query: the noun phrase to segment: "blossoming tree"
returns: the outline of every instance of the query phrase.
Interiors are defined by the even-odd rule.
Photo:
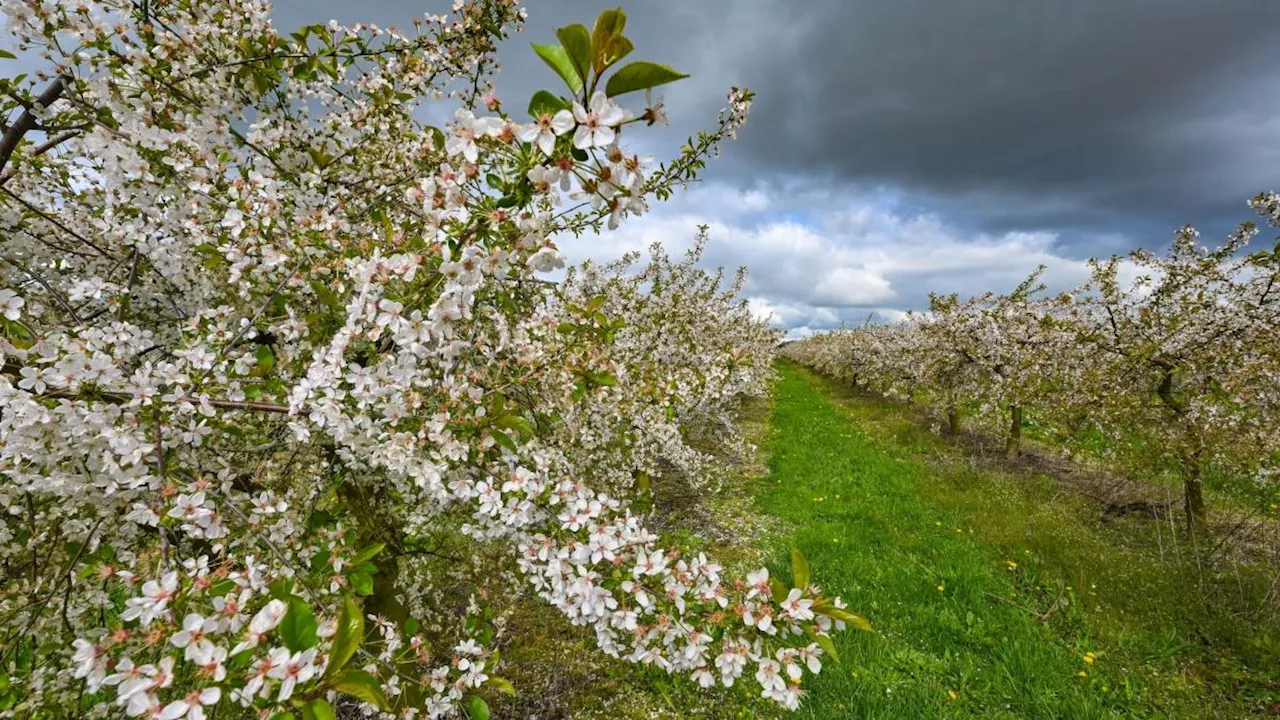
[[[1036,298],[1037,274],[1006,295],[986,294],[965,300],[952,296],[931,296],[930,313],[912,315],[904,323],[823,334],[788,347],[790,356],[836,378],[852,376],[872,389],[917,400],[957,418],[956,409],[970,407],[993,428],[1008,416],[1007,451],[1017,453],[1023,407],[1035,407],[1038,427],[1069,446],[1087,437],[1093,445],[1100,436],[1104,458],[1124,470],[1152,476],[1173,475],[1181,485],[1188,531],[1202,534],[1208,511],[1203,490],[1206,474],[1239,480],[1247,487],[1274,489],[1280,460],[1280,407],[1275,389],[1280,366],[1280,265],[1276,249],[1246,252],[1259,228],[1247,222],[1218,247],[1203,248],[1194,228],[1181,228],[1166,256],[1142,249],[1124,257],[1090,261],[1091,281],[1073,292],[1054,298]],[[1250,203],[1271,226],[1280,226],[1280,196],[1265,192]]]
[[[741,398],[762,391],[771,337],[712,276],[661,257],[635,281],[615,269],[584,268],[562,286],[536,276],[564,265],[558,241],[619,224],[694,178],[708,156],[744,122],[751,94],[735,88],[714,132],[699,134],[671,162],[657,165],[626,150],[623,135],[666,118],[661,102],[633,114],[621,102],[683,75],[657,63],[632,62],[621,9],[557,31],[558,44],[533,46],[565,88],[535,93],[525,112],[508,114],[488,87],[497,42],[519,28],[524,12],[511,0],[458,1],[451,15],[423,17],[409,33],[369,26],[311,25],[285,35],[274,29],[264,0],[5,1],[0,5],[20,52],[47,63],[45,74],[7,79],[0,175],[0,331],[0,561],[0,708],[12,712],[202,719],[219,709],[262,717],[333,718],[340,708],[405,717],[484,716],[486,693],[505,690],[490,614],[471,584],[484,569],[464,568],[445,583],[423,560],[441,528],[505,551],[520,580],[593,634],[603,652],[725,686],[752,675],[764,696],[796,708],[804,672],[818,672],[833,630],[864,621],[814,586],[799,556],[788,584],[762,570],[734,581],[709,557],[683,553],[646,529],[628,501],[672,464],[696,473],[704,460],[684,438],[723,425]],[[446,129],[424,125],[415,111],[431,100],[459,106]]]
[[[1280,409],[1272,389],[1280,363],[1280,346],[1276,342],[1280,321],[1280,268],[1275,251],[1242,252],[1259,230],[1247,222],[1215,249],[1200,246],[1198,232],[1187,226],[1178,231],[1167,257],[1140,250],[1128,256],[1137,278],[1127,284],[1119,278],[1120,259],[1093,263],[1093,279],[1079,294],[1083,310],[1078,339],[1092,351],[1101,379],[1081,389],[1095,408],[1093,416],[1111,436],[1140,453],[1143,444],[1155,444],[1158,454],[1143,453],[1151,465],[1171,469],[1181,477],[1188,528],[1201,532],[1207,510],[1202,488],[1207,470],[1248,478],[1260,485],[1272,485],[1280,453]]]

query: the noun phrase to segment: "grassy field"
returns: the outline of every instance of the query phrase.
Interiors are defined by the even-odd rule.
[[[982,466],[923,429],[915,416],[902,407],[849,393],[792,364],[782,364],[768,450],[773,471],[759,506],[794,529],[791,541],[805,553],[826,590],[843,596],[876,625],[877,633],[848,634],[837,641],[843,662],[811,684],[811,696],[799,715],[816,718],[955,718],[1244,717],[1280,712],[1274,634],[1250,608],[1250,598],[1221,577],[1163,560],[1140,530],[1101,524],[1098,513],[1058,487],[1051,479]]]
[[[842,596],[875,625],[875,633],[850,631],[836,639],[842,662],[828,662],[796,718],[1214,718],[1265,717],[1280,714],[1280,647],[1274,618],[1258,614],[1254,591],[1240,575],[1218,576],[1162,555],[1146,519],[1102,523],[1100,511],[1049,477],[1022,468],[975,460],[967,450],[931,433],[911,409],[854,393],[784,361],[772,408],[760,408],[748,419],[768,468],[747,468],[705,501],[669,497],[654,521],[666,530],[714,553],[739,572],[765,563],[785,577],[792,543],[806,555],[826,592]],[[651,718],[757,718],[782,716],[738,687],[708,694],[682,679],[642,670],[603,657],[555,612],[532,599],[512,620],[530,640],[504,653],[518,687],[545,687],[550,676],[554,692],[504,703],[494,717]]]

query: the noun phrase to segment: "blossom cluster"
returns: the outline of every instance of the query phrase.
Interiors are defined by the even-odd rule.
[[[569,93],[537,92],[526,114],[508,114],[489,84],[498,42],[520,27],[525,12],[510,0],[457,1],[451,15],[422,17],[410,33],[369,25],[317,24],[280,34],[264,0],[57,3],[2,0],[15,50],[47,64],[47,73],[9,80],[0,191],[0,506],[0,634],[0,712],[179,717],[365,714],[409,718],[478,714],[487,693],[506,691],[484,581],[516,580],[593,632],[603,652],[727,685],[749,674],[763,695],[795,709],[804,672],[817,673],[834,631],[863,621],[797,571],[789,584],[762,571],[743,580],[649,531],[632,502],[670,471],[707,479],[716,449],[744,452],[731,421],[739,403],[766,391],[774,331],[751,318],[731,281],[655,252],[651,266],[633,275],[623,264],[577,268],[562,284],[538,276],[564,267],[564,238],[612,228],[688,181],[745,120],[752,94],[734,89],[719,124],[662,165],[624,145],[633,128],[665,120],[666,107],[649,93],[642,113],[626,108],[625,96],[683,77],[656,63],[617,64],[632,50],[621,9],[557,31],[563,45],[535,46]],[[429,564],[441,536],[465,537],[471,557]],[[423,124],[418,107],[431,100],[459,107],[444,129]]]

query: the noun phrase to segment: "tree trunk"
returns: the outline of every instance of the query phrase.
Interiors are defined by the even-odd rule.
[[[1023,420],[1023,408],[1019,405],[1015,404],[1010,406],[1010,424],[1005,449],[1006,455],[1010,458],[1016,458],[1019,454]]]
[[[950,435],[954,436],[959,435],[961,428],[959,409],[952,407],[947,410],[948,427]]]
[[[1188,535],[1192,538],[1201,538],[1205,536],[1207,511],[1203,494],[1203,487],[1199,459],[1190,459],[1184,467],[1184,503],[1186,515]]]

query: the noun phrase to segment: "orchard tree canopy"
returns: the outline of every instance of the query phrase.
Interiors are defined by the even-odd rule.
[[[514,108],[497,103],[488,87],[496,43],[519,29],[524,12],[511,0],[458,2],[452,15],[422,18],[408,33],[334,23],[277,31],[264,0],[4,1],[1,6],[18,52],[46,63],[43,73],[5,80],[0,259],[0,561],[0,709],[27,715],[334,718],[337,710],[408,717],[486,716],[484,696],[511,689],[491,644],[496,630],[481,584],[520,583],[592,632],[601,652],[695,677],[703,685],[752,681],[765,696],[795,709],[805,674],[819,672],[835,629],[866,623],[813,584],[802,556],[785,582],[763,570],[731,580],[713,558],[685,552],[648,530],[630,505],[672,468],[700,479],[714,461],[705,440],[736,446],[730,415],[742,400],[765,392],[776,333],[748,313],[735,284],[659,253],[636,275],[623,264],[583,267],[558,284],[538,276],[565,264],[559,247],[586,231],[613,228],[694,179],[706,159],[744,123],[752,93],[734,88],[716,125],[662,163],[630,153],[624,140],[666,117],[662,105],[642,106],[643,91],[683,77],[632,48],[621,9],[537,40],[531,52],[548,64],[548,88]],[[477,549],[472,558],[439,561],[432,542],[442,533],[464,533]],[[437,129],[417,119],[424,102],[457,108],[452,123]]]
[[[1065,442],[1068,449],[1106,438],[1104,459],[1120,469],[1155,477],[1171,473],[1183,488],[1183,512],[1192,533],[1201,533],[1208,512],[1202,487],[1207,473],[1239,482],[1270,498],[1280,485],[1280,392],[1280,242],[1270,249],[1248,250],[1260,229],[1247,221],[1217,247],[1204,247],[1195,228],[1181,227],[1166,257],[1144,250],[1091,263],[1091,281],[1073,292],[1045,298],[1038,271],[1008,295],[987,294],[964,301],[955,296],[934,296],[929,312],[909,314],[903,322],[821,334],[787,348],[790,355],[820,371],[890,395],[916,400],[949,417],[952,434],[960,431],[960,414],[972,414],[985,428],[1007,433],[1007,451],[1016,454],[1027,412],[1044,435]],[[1249,203],[1271,227],[1280,227],[1280,197],[1264,192]],[[1122,267],[1134,277],[1124,281]]]

